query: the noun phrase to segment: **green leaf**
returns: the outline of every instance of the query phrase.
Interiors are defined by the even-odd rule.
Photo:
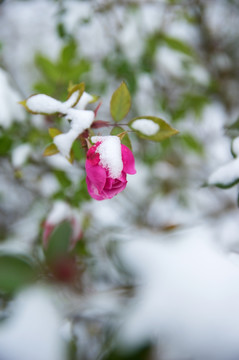
[[[73,198],[72,196],[71,202],[73,206],[79,207],[79,204],[92,199],[89,194],[87,188],[86,180],[85,177],[80,181],[78,188],[75,192]]]
[[[110,108],[111,114],[113,119],[117,122],[121,121],[128,113],[130,109],[131,105],[131,97],[128,89],[124,81],[121,84],[116,90],[113,94],[111,99]]]
[[[35,57],[35,61],[36,65],[41,71],[46,79],[57,83],[57,82],[61,76],[61,75],[58,68],[57,68],[56,64],[46,57],[40,54],[37,54]]]
[[[183,133],[181,137],[184,142],[185,145],[191,150],[200,155],[203,155],[204,151],[204,149],[203,145],[196,137],[189,133]]]
[[[179,39],[174,37],[170,37],[165,35],[163,35],[162,39],[166,44],[167,46],[176,51],[184,54],[189,56],[193,56],[194,54],[194,52],[192,48],[186,43]]]
[[[61,186],[65,189],[73,184],[71,182],[64,171],[60,170],[55,170],[54,173]]]
[[[65,256],[68,252],[69,249],[72,232],[72,227],[70,223],[66,221],[64,221],[55,228],[49,239],[48,246],[45,252],[45,253],[47,260],[51,262],[55,260]]]
[[[61,51],[60,58],[63,63],[67,63],[69,65],[76,56],[77,46],[76,42],[72,39],[67,45],[63,47]]]
[[[151,116],[141,116],[143,117],[138,117],[131,120],[128,125],[134,131],[135,131],[138,136],[145,139],[158,142],[177,134],[179,131],[170,126],[168,123],[160,118],[155,117]],[[148,126],[146,122],[144,122],[144,126],[142,126],[142,130],[141,130],[134,128],[134,124],[136,127],[136,121],[139,120],[147,120],[151,121],[148,124]],[[155,125],[152,129],[152,122],[158,125],[158,127],[156,126]],[[155,132],[150,131],[150,128],[152,131],[155,126]],[[139,124],[138,122],[137,125]]]
[[[48,146],[47,147],[44,151],[43,155],[44,157],[49,156],[55,155],[55,154],[59,153],[59,151],[55,144],[53,143]]]
[[[0,156],[5,155],[11,150],[13,140],[9,137],[4,135],[0,137]]]
[[[34,279],[36,274],[34,269],[30,261],[26,258],[19,255],[5,254],[0,254],[0,292],[7,293],[12,293],[16,291],[26,285],[30,284]]]
[[[128,134],[126,133],[123,138],[122,137],[121,143],[126,146],[131,150],[132,150],[132,147],[130,139]],[[118,135],[124,132],[125,130],[121,127],[116,126],[116,127],[113,128],[110,134],[113,135]]]
[[[62,133],[59,129],[55,128],[48,128],[48,131],[51,138],[54,139],[55,136],[62,134]]]
[[[85,151],[81,146],[80,142],[77,140],[73,142],[72,150],[74,154],[74,158],[78,161],[82,160],[85,156]]]

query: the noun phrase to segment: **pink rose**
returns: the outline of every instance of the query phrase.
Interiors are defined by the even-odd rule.
[[[122,172],[116,177],[112,177],[108,168],[102,165],[104,162],[100,156],[98,149],[102,141],[98,141],[95,145],[90,148],[87,153],[86,166],[85,164],[87,177],[86,180],[88,191],[91,197],[98,200],[110,199],[116,195],[120,192],[124,190],[127,184],[126,174],[136,174],[135,166],[135,162],[133,154],[129,148],[124,145],[120,144],[121,148]]]

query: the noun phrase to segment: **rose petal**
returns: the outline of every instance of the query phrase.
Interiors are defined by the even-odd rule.
[[[98,165],[94,166],[91,165],[90,161],[86,160],[86,164],[85,164],[87,176],[91,182],[96,187],[99,192],[100,193],[103,189],[105,185],[106,179],[106,171],[102,167]]]
[[[124,145],[122,143],[121,145],[122,158],[123,164],[123,171],[129,174],[133,174],[132,175],[136,173],[135,166],[135,161],[134,156],[130,149]]]
[[[98,164],[100,160],[99,153],[96,152],[97,148],[100,143],[98,141],[98,143],[90,148],[87,153],[87,159],[91,164],[92,165],[98,165]]]
[[[114,179],[113,179],[109,177],[106,179],[106,182],[104,187],[105,191],[107,189],[111,189],[114,182]]]
[[[102,195],[104,195],[106,199],[110,199],[117,195],[119,193],[124,190],[127,184],[127,180],[124,184],[123,182],[121,187],[113,188],[110,190],[105,190],[107,191],[103,190],[102,192]]]
[[[107,198],[103,195],[105,194],[99,194],[99,191],[98,190],[88,177],[86,177],[86,182],[88,191],[91,197],[97,200],[103,200]]]

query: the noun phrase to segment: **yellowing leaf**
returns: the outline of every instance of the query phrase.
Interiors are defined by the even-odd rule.
[[[136,132],[136,133],[139,137],[153,141],[155,141],[159,142],[172,136],[177,134],[179,131],[175,129],[165,121],[163,119],[151,116],[141,116],[143,117],[138,117],[131,120],[128,125],[132,130]]]
[[[70,157],[67,157],[67,159],[72,165],[74,161],[74,153],[72,148],[70,152]]]
[[[130,109],[131,105],[131,97],[128,89],[124,81],[121,84],[112,95],[110,106],[111,115],[115,122],[118,122],[122,120],[128,113]]]
[[[48,128],[49,135],[50,135],[53,140],[54,138],[54,137],[62,133],[59,129],[55,128]]]
[[[55,154],[59,153],[59,151],[55,144],[53,143],[48,146],[47,147],[44,151],[43,155],[44,157],[49,156],[55,155]]]

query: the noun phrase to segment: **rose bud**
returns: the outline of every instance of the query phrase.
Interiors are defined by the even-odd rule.
[[[120,138],[117,136],[95,136],[90,139],[95,143],[87,152],[86,166],[86,173],[87,175],[86,180],[88,191],[91,197],[98,200],[110,199],[126,188],[127,180],[127,174],[136,174],[134,156],[130,149],[120,143]]]

